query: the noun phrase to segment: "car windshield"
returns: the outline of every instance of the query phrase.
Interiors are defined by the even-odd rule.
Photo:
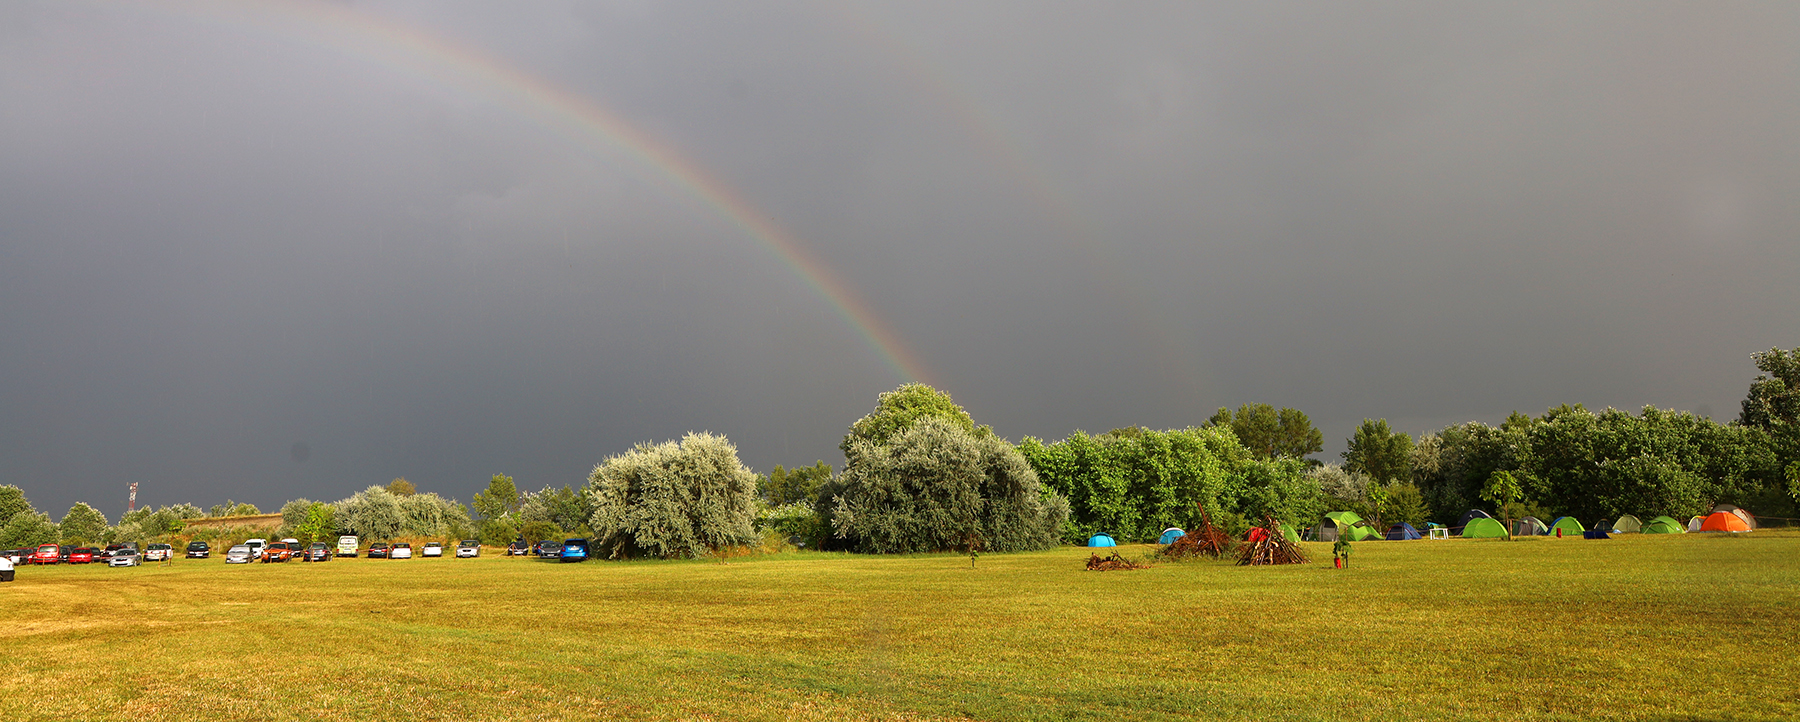
[[[247,553],[250,551],[250,547],[241,545],[232,547],[229,551],[231,553]]]
[[[460,542],[461,546],[470,547],[478,546],[479,542],[475,540],[464,540]]]

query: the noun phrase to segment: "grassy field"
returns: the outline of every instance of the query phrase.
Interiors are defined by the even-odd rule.
[[[1252,569],[1211,562],[1166,564],[1135,572],[1084,572],[1085,549],[982,557],[973,570],[966,556],[871,557],[802,553],[712,561],[561,564],[491,556],[479,559],[341,560],[320,564],[227,566],[217,559],[138,568],[66,567],[21,569],[16,583],[0,584],[0,719],[400,720],[635,719],[1260,719],[1397,720],[1800,719],[1800,533],[1759,532],[1746,535],[1624,536],[1605,542],[1580,540],[1358,542],[1351,570],[1332,570],[1328,545],[1308,544],[1312,565]]]

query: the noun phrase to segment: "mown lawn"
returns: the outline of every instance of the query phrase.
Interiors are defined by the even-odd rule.
[[[1624,536],[1606,540],[1359,542],[1349,571],[1331,569],[1328,544],[1308,544],[1314,564],[1252,570],[1219,563],[1166,564],[1135,572],[1086,572],[1086,549],[981,557],[974,570],[966,556],[873,557],[802,553],[719,561],[553,563],[489,556],[480,559],[342,560],[321,564],[227,566],[219,559],[138,568],[68,567],[22,569],[16,582],[0,585],[0,719],[399,720],[633,719],[1528,720],[1532,719],[1800,719],[1800,533],[1762,531],[1746,535]]]

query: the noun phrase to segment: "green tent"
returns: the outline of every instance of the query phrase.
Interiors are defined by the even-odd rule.
[[[1385,535],[1367,522],[1359,521],[1350,526],[1348,532],[1352,541],[1377,540],[1385,540]]]
[[[1686,533],[1685,525],[1669,516],[1659,516],[1641,527],[1641,532],[1647,534],[1681,534]]]
[[[1499,538],[1507,536],[1505,528],[1500,521],[1489,518],[1476,518],[1470,520],[1460,533],[1463,538]]]
[[[1639,533],[1642,529],[1642,525],[1638,519],[1630,515],[1622,516],[1612,524],[1612,529],[1614,533]]]
[[[1293,526],[1282,522],[1279,527],[1284,537],[1290,542],[1298,542],[1301,540],[1300,536]]]
[[[1569,537],[1579,535],[1586,531],[1585,529],[1578,521],[1571,517],[1564,516],[1556,519],[1549,527],[1547,534],[1553,536],[1557,535],[1559,529],[1562,537]]]
[[[1326,513],[1324,521],[1316,528],[1314,541],[1336,541],[1341,537],[1349,538],[1354,541],[1366,538],[1355,531],[1355,525],[1363,522],[1360,516],[1352,512],[1344,511]]]

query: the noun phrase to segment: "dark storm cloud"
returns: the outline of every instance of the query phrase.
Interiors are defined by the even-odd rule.
[[[1248,400],[1301,407],[1323,425],[1332,454],[1359,418],[1387,417],[1409,432],[1566,402],[1736,410],[1755,350],[1800,344],[1796,191],[1800,183],[1797,11],[1789,6],[1606,4],[757,4],[412,4],[350,7],[470,47],[607,108],[680,152],[795,234],[869,304],[975,416],[1012,438],[1127,425],[1182,426]],[[397,476],[465,500],[492,472],[512,473],[524,487],[577,482],[606,455],[701,428],[730,435],[753,468],[834,460],[841,430],[901,380],[788,261],[622,148],[598,146],[452,67],[293,13],[225,12],[214,6],[10,4],[0,8],[0,438],[9,482],[55,513],[84,498],[115,515],[130,481],[150,503],[332,499]]]

